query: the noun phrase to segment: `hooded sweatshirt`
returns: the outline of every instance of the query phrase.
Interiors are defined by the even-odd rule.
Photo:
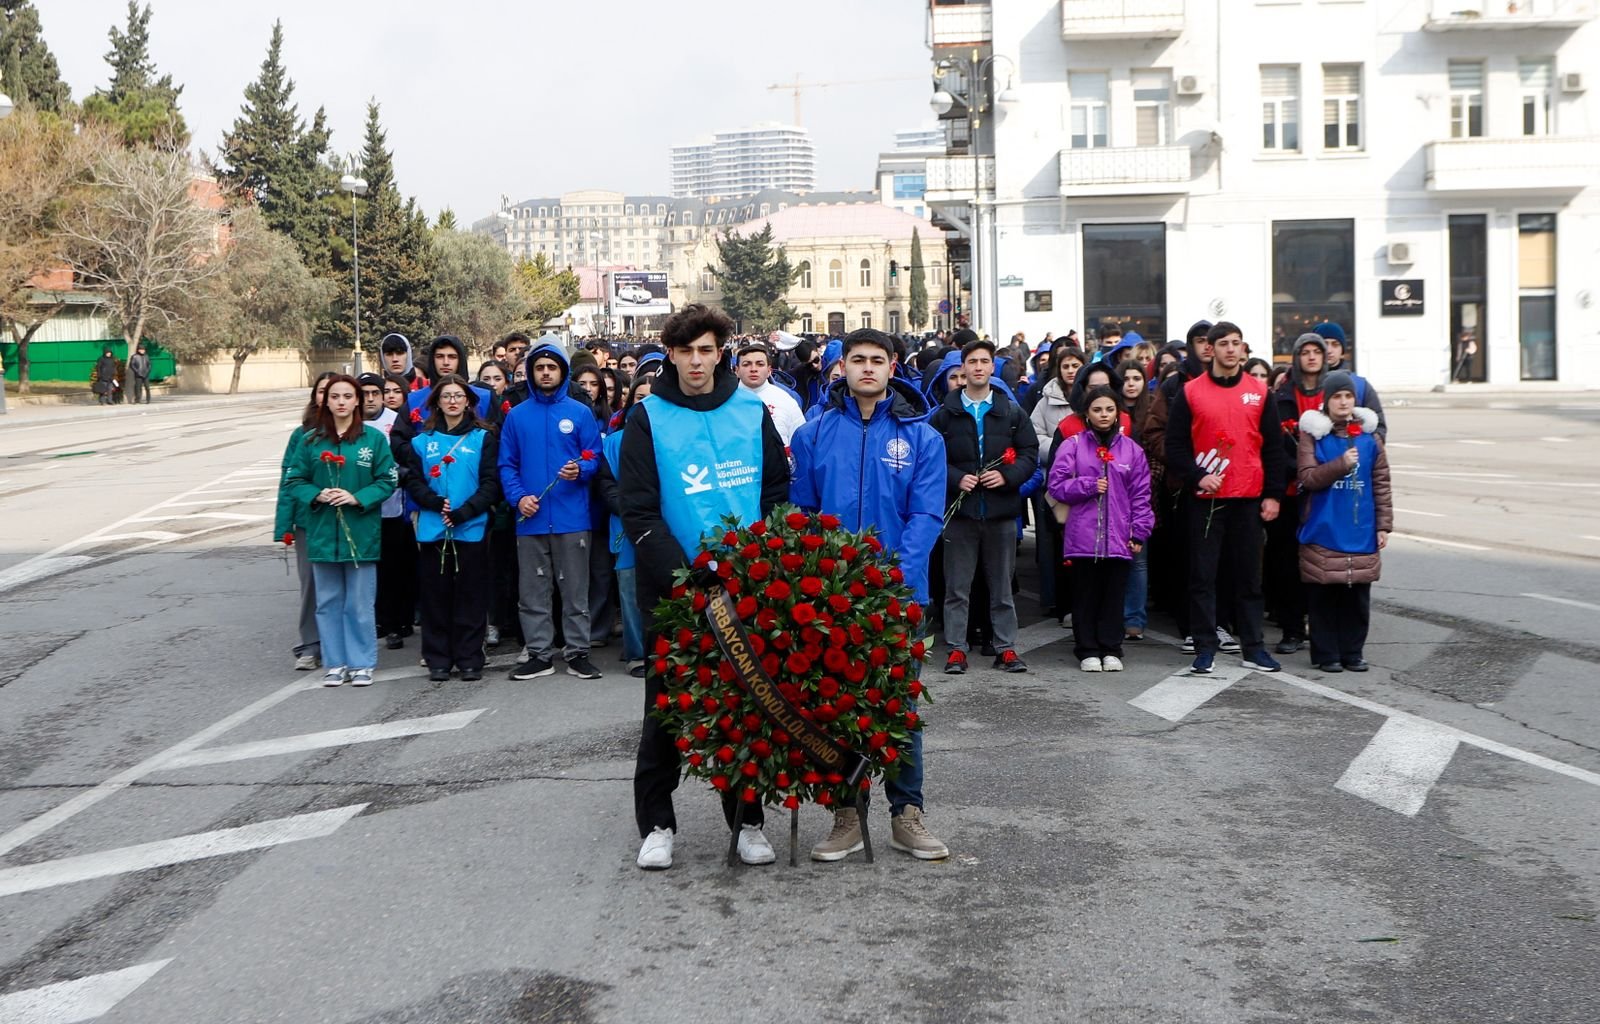
[[[1131,542],[1144,543],[1154,528],[1151,494],[1151,476],[1145,453],[1132,439],[1117,433],[1104,447],[1094,431],[1085,431],[1063,441],[1049,470],[1048,493],[1052,498],[1069,506],[1068,518],[1063,528],[1063,557],[1067,559],[1091,559],[1112,558],[1130,560],[1133,556]],[[1103,496],[1098,493],[1098,479],[1106,477],[1108,488]],[[1105,450],[1111,461],[1099,456]]]
[[[465,345],[458,337],[446,335],[436,338],[429,350],[427,372],[428,380],[437,381],[442,376],[436,370],[433,361],[433,352],[442,345],[453,348],[458,354],[458,366],[455,374],[466,379],[470,377],[468,369],[468,353]],[[426,404],[431,393],[431,385],[414,391],[407,397],[408,419],[413,425],[426,418]],[[469,384],[476,398],[476,412],[480,418],[487,420],[492,417],[491,406],[493,395],[491,390],[481,384]]]
[[[528,397],[504,416],[499,446],[499,474],[505,500],[514,510],[523,497],[541,495],[539,512],[527,517],[518,516],[516,531],[519,536],[588,532],[592,524],[589,482],[596,470],[601,446],[601,434],[591,408],[568,395],[569,363],[560,345],[541,344],[530,349],[525,358]],[[533,363],[540,357],[552,357],[563,370],[556,386],[549,394],[538,389],[533,382]],[[576,480],[563,480],[557,475],[568,462],[577,462],[580,474]]]
[[[837,381],[830,389],[821,414],[798,430],[791,441],[794,470],[789,499],[803,509],[837,515],[848,530],[875,529],[888,550],[897,553],[915,600],[928,602],[929,558],[943,525],[946,474],[944,440],[926,422],[928,411],[922,396],[908,383],[891,377],[886,396],[877,403],[871,417],[864,421],[845,381]]]
[[[409,388],[413,392],[427,387],[429,382],[425,376],[416,368],[414,363],[413,348],[408,338],[402,334],[391,332],[383,337],[380,342],[379,353],[380,363],[383,359],[382,346],[394,338],[404,344],[405,360],[404,367],[400,375],[406,378]],[[388,370],[385,363],[383,369]]]

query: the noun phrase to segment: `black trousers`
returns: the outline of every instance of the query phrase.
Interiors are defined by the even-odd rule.
[[[483,541],[467,542],[457,539],[447,546],[443,541],[419,544],[416,563],[419,582],[422,631],[422,654],[430,670],[457,668],[464,670],[481,670],[485,664],[484,645],[487,615],[490,599],[489,545]]]
[[[641,839],[655,828],[662,827],[678,831],[672,798],[680,780],[680,755],[675,745],[675,737],[652,716],[657,694],[665,691],[665,680],[654,672],[653,661],[647,661],[650,667],[645,682],[645,712],[636,761],[634,789],[636,819]],[[721,794],[724,816],[731,831],[739,811],[739,799],[734,791]],[[744,804],[742,824],[760,826],[764,824],[764,809],[760,803]],[[646,652],[654,652],[658,632],[652,628],[646,632]]]
[[[1080,661],[1088,657],[1122,656],[1124,636],[1124,600],[1132,562],[1124,559],[1107,558],[1103,559],[1074,559],[1072,566],[1072,624],[1075,642],[1074,654]]]
[[[1305,584],[1310,621],[1310,656],[1313,664],[1350,663],[1363,660],[1370,619],[1371,584]]]
[[[1266,606],[1270,617],[1278,622],[1285,638],[1304,638],[1307,607],[1305,586],[1300,579],[1298,561],[1298,532],[1300,512],[1299,496],[1285,497],[1280,503],[1280,513],[1277,519],[1265,525],[1266,542],[1263,585]]]
[[[1190,621],[1188,634],[1193,636],[1197,653],[1214,653],[1217,645],[1216,629],[1219,613],[1219,594],[1231,594],[1232,617],[1242,651],[1249,653],[1263,647],[1263,601],[1261,592],[1262,542],[1261,502],[1259,498],[1193,499],[1188,504],[1188,521]]]
[[[410,516],[382,518],[380,560],[377,567],[375,614],[377,633],[384,635],[393,634],[410,635],[416,610],[418,559],[415,536]]]
[[[1150,589],[1156,605],[1173,617],[1180,635],[1189,635],[1188,559],[1188,496],[1186,492],[1175,492],[1160,488],[1152,496],[1153,500],[1162,503],[1162,514],[1151,540],[1148,562],[1150,577]]]
[[[589,550],[589,616],[590,628],[589,647],[608,645],[620,609],[616,598],[615,563],[616,556],[609,549],[609,523],[596,527],[592,532]]]
[[[503,641],[521,642],[521,628],[518,607],[519,566],[514,525],[500,529],[492,529],[487,533],[492,581],[491,587],[492,593],[489,621],[499,629]]]

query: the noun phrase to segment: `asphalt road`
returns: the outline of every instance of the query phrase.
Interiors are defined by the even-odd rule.
[[[1225,655],[1213,680],[1174,677],[1187,664],[1159,619],[1119,676],[1077,673],[1067,632],[1024,616],[1030,675],[929,676],[927,821],[954,851],[947,863],[917,863],[887,849],[887,809],[874,808],[877,863],[810,864],[803,854],[828,825],[818,808],[802,811],[800,867],[787,867],[787,818],[769,817],[779,865],[729,870],[716,802],[693,783],[680,791],[677,866],[663,874],[638,872],[630,784],[642,689],[602,650],[603,679],[426,683],[414,647],[385,653],[378,686],[324,692],[291,671],[293,577],[267,534],[275,467],[296,409],[284,400],[0,426],[0,1024],[76,1021],[378,1024],[826,1019],[843,1021],[1316,1022],[1593,1024],[1600,1016],[1600,641],[1600,521],[1593,515],[1600,397],[1483,402],[1449,397],[1390,408],[1400,533],[1387,554],[1366,675],[1321,676],[1299,654],[1279,677],[1245,673]]]

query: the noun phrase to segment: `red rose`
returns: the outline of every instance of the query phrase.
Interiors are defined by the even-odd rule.
[[[767,539],[766,546],[769,550],[777,551],[782,549],[784,545],[784,540],[780,537],[774,536]]]
[[[686,711],[693,707],[694,703],[694,698],[688,691],[683,691],[678,694],[677,701],[678,707],[682,710]]]
[[[692,630],[685,628],[680,628],[676,635],[677,646],[679,650],[688,651],[693,648],[695,641],[695,635]]]
[[[780,563],[786,571],[791,573],[799,571],[804,563],[804,558],[800,555],[792,553],[785,553],[780,558]]]
[[[758,738],[750,743],[752,753],[764,758],[770,755],[772,750],[771,745],[765,738]],[[779,785],[786,785],[786,783],[780,782]]]
[[[859,662],[851,662],[847,667],[845,671],[846,678],[849,682],[858,683],[865,679],[868,670],[866,664]]]
[[[738,536],[736,532],[732,531],[728,531],[723,536],[722,541],[725,546],[732,547],[738,545]]]
[[[804,626],[814,621],[817,616],[816,607],[807,603],[798,603],[791,611],[791,617],[796,624]]]
[[[839,689],[839,685],[837,681],[831,677],[823,677],[819,682],[817,688],[819,695],[826,699],[831,699],[838,695]]]
[[[870,729],[873,724],[872,716],[863,714],[856,719],[856,724],[859,729],[864,731]]]
[[[697,569],[706,568],[714,558],[709,551],[702,551],[696,555],[692,562],[693,567]]]
[[[906,675],[906,671],[904,665],[895,665],[890,668],[889,676],[892,680],[899,681],[904,679]]]
[[[664,675],[668,672],[669,666],[668,662],[662,658],[658,658],[655,662],[654,667],[656,676]]]
[[[881,731],[873,734],[869,740],[869,746],[873,749],[879,749],[885,746],[889,738],[886,733]]]
[[[596,458],[596,454],[594,451],[587,449],[580,450],[580,461],[592,461]]]
[[[283,534],[280,541],[286,546],[292,546],[295,542],[295,535],[291,530]]]
[[[752,543],[746,545],[742,548],[740,553],[747,559],[754,559],[760,557],[761,551],[760,544]]]
[[[1017,454],[1014,448],[1006,448],[1001,455],[1001,461],[1007,465],[1015,465]]]
[[[869,703],[876,704],[882,700],[882,691],[874,686],[865,690],[865,695]]]
[[[453,464],[456,461],[453,455],[447,454],[442,457],[442,462],[447,465]]]
[[[736,606],[736,613],[740,619],[747,619],[756,613],[758,606],[754,597],[746,596],[740,599]]]
[[[883,760],[887,763],[891,763],[898,759],[898,750],[893,747],[888,747],[883,750]]]
[[[700,767],[704,762],[704,758],[702,754],[695,752],[690,754],[687,760],[690,765],[694,767]]]
[[[868,616],[868,623],[874,632],[881,633],[885,628],[885,621],[882,615],[878,613],[873,613]]]
[[[716,698],[709,696],[702,698],[701,704],[704,711],[708,714],[715,714],[720,708],[720,703]]]
[[[813,576],[807,576],[800,579],[799,588],[802,594],[809,598],[814,598],[820,595],[823,589],[824,584],[820,578]]]
[[[686,737],[679,737],[675,742],[675,746],[680,752],[687,753],[691,745],[690,740]]]
[[[763,536],[766,532],[766,525],[764,521],[758,521],[751,524],[748,529],[751,534],[755,536]]]
[[[819,570],[825,574],[832,574],[836,568],[837,562],[831,558],[822,558],[819,562]]]
[[[854,561],[858,557],[859,553],[858,549],[850,545],[843,545],[840,550],[840,556],[846,563]]]
[[[904,572],[898,567],[894,567],[890,569],[889,576],[891,582],[896,585],[904,584],[905,578]]]
[[[658,693],[655,703],[658,709],[664,711],[669,710],[671,703],[670,697],[665,693]]]
[[[914,625],[918,624],[922,621],[923,615],[922,607],[917,602],[912,602],[905,608],[905,616],[908,622]]]
[[[730,746],[724,745],[717,750],[716,755],[717,760],[722,763],[731,763],[734,758],[734,751]]]
[[[876,565],[869,565],[864,572],[865,577],[868,583],[877,588],[881,588],[885,586],[886,580],[881,570]]]
[[[751,762],[746,762],[741,766],[740,770],[742,774],[749,778],[755,778],[759,773],[759,769],[757,765]]]
[[[864,598],[867,593],[865,586],[859,580],[851,583],[848,589],[851,596],[858,598]]]
[[[790,743],[790,736],[783,729],[774,730],[773,737],[773,741],[781,745],[786,745]]]
[[[822,782],[822,778],[815,770],[809,770],[804,773],[801,780],[802,784],[809,785],[817,785]]]
[[[845,631],[837,627],[831,627],[829,630],[829,643],[835,647],[843,647],[848,641],[848,637]]]
[[[768,578],[771,572],[771,565],[763,561],[756,561],[749,566],[747,574],[752,581],[760,582]]]
[[[825,791],[817,795],[816,801],[819,806],[828,807],[834,802],[831,793]]]
[[[709,729],[703,723],[695,725],[692,730],[692,734],[695,739],[702,742],[709,738]]]
[[[819,516],[818,522],[824,529],[829,530],[838,529],[841,524],[840,519],[836,516],[826,513]]]
[[[875,535],[869,535],[863,540],[866,546],[875,553],[882,553],[883,546],[880,540]]]
[[[506,400],[501,403],[500,409],[503,415],[508,414],[511,410],[512,406],[510,400]]]
[[[843,595],[836,594],[829,597],[828,602],[835,612],[842,613],[849,611],[851,604],[849,598]]]
[[[794,642],[792,636],[787,633],[779,633],[781,634],[773,638],[772,643],[773,647],[781,651],[787,651],[793,646]]]
[[[809,672],[812,666],[810,659],[800,652],[794,652],[789,655],[785,662],[785,667],[792,673],[796,675],[803,675]]]
[[[746,787],[742,794],[742,800],[746,803],[755,803],[758,798],[758,791],[753,787]]]
[[[671,653],[671,642],[663,635],[658,635],[655,647],[655,652],[658,657],[663,657]]]
[[[806,755],[803,751],[796,749],[791,749],[787,755],[787,760],[790,765],[797,767],[804,764],[806,759]]]
[[[925,656],[926,650],[926,646],[924,642],[919,640],[912,645],[912,653],[913,657],[920,660]]]
[[[763,593],[769,600],[780,601],[786,600],[792,595],[792,589],[786,581],[778,580],[768,584]]]
[[[730,595],[739,595],[742,590],[742,585],[739,579],[735,577],[727,579],[725,583],[725,588]],[[731,564],[729,567],[731,573]]]
[[[842,650],[838,648],[830,647],[823,655],[824,666],[831,672],[843,672],[848,665],[848,658]]]
[[[798,531],[803,529],[809,524],[810,520],[809,516],[800,512],[796,512],[788,515],[785,520],[790,529]]]
[[[866,635],[864,630],[857,624],[852,623],[848,628],[847,634],[851,643],[857,645],[865,644]]]
[[[916,728],[920,720],[918,713],[914,712],[907,712],[904,718],[905,723],[908,728],[912,729]]]
[[[1360,436],[1363,432],[1360,422],[1352,419],[1346,426],[1346,433],[1348,437],[1355,437]]]
[[[730,784],[729,779],[723,775],[717,775],[712,777],[711,782],[714,788],[720,791],[728,791]]]
[[[869,653],[869,661],[873,667],[881,667],[886,664],[889,656],[888,650],[881,646],[874,646]]]
[[[698,591],[693,595],[691,603],[693,611],[697,613],[704,611],[708,601],[703,591]]]
[[[896,697],[888,700],[884,705],[885,711],[891,714],[898,714],[902,705],[900,699]]]
[[[843,712],[847,712],[855,707],[858,702],[855,696],[849,692],[839,695],[835,705]]]
[[[923,691],[923,684],[918,680],[914,680],[908,685],[908,690],[912,697],[919,697]]]
[[[814,534],[807,534],[800,538],[801,543],[804,548],[809,551],[815,551],[821,548],[825,542],[823,538]]]
[[[784,798],[783,805],[786,809],[797,810],[800,804],[798,796],[791,794]]]
[[[762,668],[768,676],[776,676],[780,668],[780,663],[778,657],[773,654],[766,654],[761,659]]]

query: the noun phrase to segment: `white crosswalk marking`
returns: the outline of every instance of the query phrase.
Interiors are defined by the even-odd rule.
[[[1211,675],[1178,674],[1168,678],[1129,701],[1131,705],[1176,723],[1253,671],[1240,667],[1217,667]]]
[[[369,805],[362,803],[309,814],[292,816],[235,828],[217,830],[123,848],[59,859],[15,868],[0,869],[0,897],[163,866],[270,847],[330,835]]]
[[[1459,737],[1453,731],[1414,719],[1391,718],[1387,720],[1362,752],[1348,767],[1336,784],[1336,788],[1407,816],[1415,816],[1423,806],[1430,791],[1452,759],[1460,743]]]
[[[218,764],[288,753],[461,729],[486,710],[475,709],[466,711],[286,737],[197,750],[177,757],[161,766],[164,771],[203,765]]]
[[[168,958],[120,970],[0,996],[0,1024],[70,1024],[97,1019],[105,1014],[171,962]]]

